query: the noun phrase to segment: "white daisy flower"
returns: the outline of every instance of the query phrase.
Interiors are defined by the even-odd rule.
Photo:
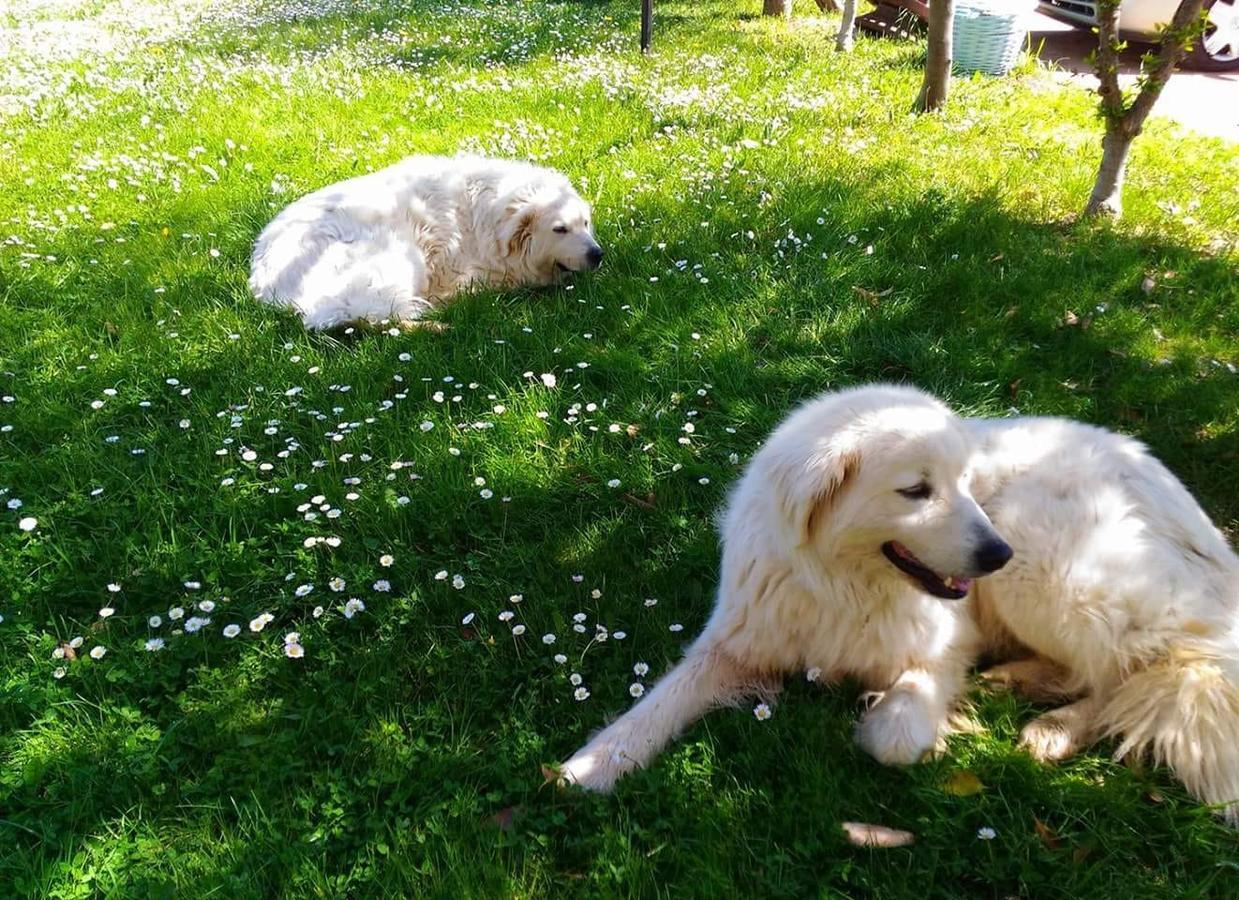
[[[337,576],[331,579],[328,584],[329,588],[334,592],[342,592],[346,586],[345,580]]]
[[[99,610],[98,614],[100,618],[108,618],[112,616],[115,612],[114,608],[110,607],[104,607]]]
[[[284,645],[284,653],[288,658],[297,659],[304,657],[304,649],[300,643],[290,643]]]
[[[393,556],[389,554],[385,554],[379,558],[379,564],[384,567],[389,567],[393,565],[395,560]]]
[[[91,649],[89,654],[92,659],[99,660],[105,656],[107,652],[107,648],[101,645],[97,645]]]
[[[184,609],[181,607],[173,607],[168,612],[169,619],[175,621],[180,620],[184,615]]]
[[[162,618],[157,615],[152,615],[148,620],[148,626],[151,628],[159,628],[162,624]]]
[[[465,579],[460,575],[458,574],[453,576],[452,585],[455,589],[460,590],[465,587]]]
[[[633,669],[634,674],[639,677],[644,677],[649,671],[649,665],[642,661],[640,661],[634,664]]]
[[[570,674],[569,679],[570,683],[574,686],[578,686],[582,684],[583,678],[579,673],[574,672]]]
[[[225,638],[232,639],[239,635],[241,631],[241,627],[236,624],[230,624],[225,626],[222,633]]]
[[[380,579],[375,582],[372,586],[373,590],[377,592],[390,592],[391,588],[390,582],[386,580]]]
[[[208,600],[203,600],[198,605],[199,610],[205,613],[212,613],[216,606],[215,601]]]
[[[343,613],[346,618],[350,619],[359,612],[364,611],[366,607],[363,601],[357,598],[350,598],[346,603],[344,607]]]
[[[815,683],[819,681],[822,671],[820,667],[812,667],[806,671],[806,679],[808,682]]]
[[[512,634],[515,636],[520,636],[524,634],[526,630],[526,626],[522,624],[516,624],[512,629]]]
[[[564,665],[567,661],[567,656],[563,654],[555,654],[553,659],[557,664]]]
[[[583,701],[589,698],[590,694],[589,690],[585,687],[577,687],[573,696],[578,701]]]
[[[630,685],[628,691],[633,698],[640,698],[645,692],[645,686],[639,682],[635,682]]]
[[[311,584],[304,584],[297,587],[294,592],[297,597],[303,597],[308,595],[314,590],[314,586]]]
[[[989,841],[995,839],[997,835],[996,830],[991,827],[986,826],[978,829],[977,834],[978,839]]]
[[[552,633],[547,633],[542,636],[542,642],[546,645],[553,645],[556,641],[556,635]]]
[[[144,647],[147,652],[155,652],[161,650],[165,647],[165,641],[161,638],[156,637],[149,639],[145,642]]]
[[[772,712],[768,704],[764,703],[760,703],[754,707],[753,714],[758,721],[766,721],[772,716]]]

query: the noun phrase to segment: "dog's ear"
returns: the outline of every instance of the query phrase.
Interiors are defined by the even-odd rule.
[[[529,200],[518,200],[508,205],[505,209],[497,230],[498,254],[504,258],[526,254],[532,237],[533,230],[539,211],[537,204]]]
[[[810,542],[823,520],[830,512],[839,494],[854,476],[860,465],[860,457],[855,448],[828,446],[817,449],[809,456],[782,470],[779,480],[780,499],[790,536],[796,546],[802,546]]]

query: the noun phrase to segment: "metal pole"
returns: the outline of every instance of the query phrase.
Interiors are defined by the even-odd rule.
[[[651,43],[652,31],[653,0],[641,0],[640,48],[643,53],[648,52]]]

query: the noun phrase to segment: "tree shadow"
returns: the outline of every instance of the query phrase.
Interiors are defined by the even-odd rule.
[[[971,748],[996,796],[979,812],[941,797],[935,768],[907,774],[871,765],[851,744],[852,697],[838,689],[815,701],[792,689],[773,728],[755,737],[745,713],[720,713],[699,724],[660,762],[606,802],[543,790],[536,763],[565,757],[607,713],[625,708],[633,656],[617,641],[590,646],[592,705],[573,704],[537,633],[520,642],[494,620],[502,598],[520,585],[541,626],[568,642],[576,610],[627,633],[656,673],[705,622],[718,564],[712,517],[743,459],[793,405],[827,388],[880,380],[920,384],[967,413],[1041,412],[1070,415],[1133,434],[1148,443],[1224,526],[1239,519],[1235,376],[1202,358],[1196,344],[1239,325],[1229,261],[1103,227],[1045,224],[1016,217],[998,196],[951,197],[930,189],[914,199],[876,203],[881,177],[869,188],[805,176],[763,213],[753,241],[729,240],[722,222],[708,284],[651,255],[640,227],[607,234],[608,268],[550,292],[479,293],[443,311],[444,334],[305,336],[296,321],[250,302],[232,269],[196,269],[174,285],[184,330],[198,349],[177,363],[176,376],[205,398],[190,408],[202,419],[245,403],[310,450],[284,472],[336,492],[348,466],[306,467],[312,455],[333,456],[323,432],[339,419],[376,415],[375,444],[417,433],[445,374],[558,370],[565,394],[611,402],[590,422],[533,433],[505,425],[453,437],[510,502],[485,505],[469,491],[423,492],[402,476],[408,509],[379,496],[336,526],[346,549],[329,561],[300,550],[301,537],[323,531],[289,515],[301,496],[264,494],[262,477],[230,464],[252,487],[232,496],[184,465],[215,450],[227,423],[141,460],[108,457],[100,436],[176,415],[178,393],[154,394],[163,306],[115,323],[90,298],[134,291],[162,264],[156,254],[68,285],[33,277],[5,286],[13,309],[90,329],[118,349],[98,370],[48,369],[39,390],[50,406],[6,443],[5,478],[16,469],[80,497],[89,485],[81,460],[99,460],[115,502],[64,507],[60,555],[31,574],[17,558],[0,564],[31,619],[90,621],[100,599],[81,585],[81,559],[101,573],[124,572],[132,606],[157,608],[196,565],[242,618],[269,606],[294,626],[314,604],[289,596],[285,571],[369,581],[373,556],[393,546],[402,554],[398,600],[373,603],[374,633],[331,637],[323,659],[292,670],[275,649],[179,649],[175,663],[136,666],[121,682],[82,677],[73,686],[83,700],[125,717],[105,741],[52,753],[0,783],[12,852],[39,857],[50,873],[136,804],[174,821],[213,803],[219,829],[264,834],[247,815],[303,802],[306,831],[325,838],[280,848],[276,830],[242,848],[218,884],[259,867],[274,886],[314,859],[344,881],[359,855],[409,821],[431,869],[449,864],[451,842],[475,835],[495,809],[521,806],[529,823],[502,840],[498,855],[549,852],[561,878],[591,865],[616,815],[638,825],[621,857],[640,886],[679,877],[715,879],[690,852],[637,859],[689,822],[698,830],[673,836],[685,846],[725,843],[737,854],[727,876],[756,889],[782,863],[797,890],[848,884],[820,860],[845,851],[831,829],[839,819],[919,815],[960,827],[916,825],[933,852],[950,855],[1000,810],[1006,791],[1091,824],[1098,808],[1120,808],[1165,842],[1144,842],[1147,883],[1216,861],[1210,848],[1174,841],[1175,827],[1194,814],[1168,780],[1105,766],[1104,784],[1029,766],[1002,749]],[[157,410],[103,423],[74,409],[87,386],[145,381]],[[65,726],[47,691],[6,697],[0,705],[8,753],[34,728]],[[635,221],[663,221],[669,246],[688,243],[697,222],[688,203],[647,194],[633,202]],[[496,401],[518,412],[559,402],[515,376],[462,404],[460,418],[480,417]],[[284,343],[320,361],[325,375],[293,401]],[[258,205],[239,210],[231,254],[239,261],[266,214]],[[459,465],[449,456],[417,462],[425,484],[459,481]],[[463,570],[482,595],[460,595],[428,573]],[[697,450],[680,450],[685,409],[701,411]],[[1146,295],[1141,280],[1148,271],[1176,271],[1173,285]],[[1158,809],[1135,802],[1151,783],[1177,800]],[[806,825],[795,837],[764,830],[790,814]],[[769,249],[787,233],[818,235],[814,245],[783,242],[781,257]],[[406,390],[414,399],[378,414],[377,404]],[[1151,350],[1153,329],[1165,331],[1166,360]],[[608,488],[602,476],[620,466],[624,491]],[[636,435],[608,433],[609,424],[641,423]],[[347,405],[324,425],[313,412]],[[1105,872],[1126,864],[1099,850]],[[349,397],[328,386],[347,376]],[[152,740],[125,739],[149,726]],[[478,624],[457,625],[474,608]]]

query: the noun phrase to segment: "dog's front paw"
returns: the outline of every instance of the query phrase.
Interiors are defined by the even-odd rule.
[[[1080,747],[1078,737],[1068,723],[1064,722],[1053,713],[1046,713],[1028,723],[1021,731],[1019,745],[1039,761],[1049,763],[1062,761],[1074,755]]]
[[[589,790],[608,794],[620,777],[635,768],[635,764],[625,755],[622,748],[608,743],[591,744],[581,749],[560,767],[559,772],[564,782]]]
[[[938,739],[938,723],[932,720],[921,701],[914,695],[904,692],[890,692],[866,713],[857,726],[856,742],[874,758],[885,765],[909,765],[917,763],[928,753],[934,750]]]

